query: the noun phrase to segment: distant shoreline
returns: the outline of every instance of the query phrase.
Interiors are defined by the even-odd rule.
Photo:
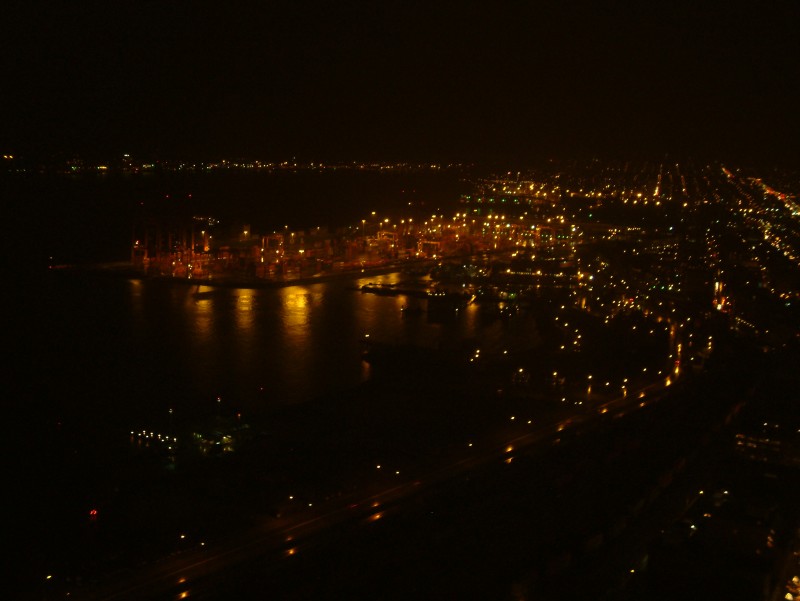
[[[149,276],[125,263],[90,265],[75,265],[52,267],[49,272],[94,274],[146,281],[158,281],[187,286],[227,288],[261,289],[286,287],[296,285],[306,285],[324,282],[359,278],[401,272],[405,266],[425,264],[428,260],[401,264],[395,263],[387,265],[322,273],[309,276],[285,277],[278,279],[241,278],[236,276],[218,275],[209,279],[201,278],[193,279],[163,275]]]

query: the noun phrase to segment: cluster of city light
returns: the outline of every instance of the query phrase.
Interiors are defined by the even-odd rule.
[[[145,430],[138,431],[140,432],[131,431],[130,434],[131,441],[135,440],[139,442],[154,443],[159,443],[167,445],[168,450],[172,450],[174,445],[178,442],[177,437]]]

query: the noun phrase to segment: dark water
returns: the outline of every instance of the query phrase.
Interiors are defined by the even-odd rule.
[[[116,438],[119,430],[155,425],[173,408],[173,421],[203,414],[217,399],[251,415],[268,414],[271,407],[292,404],[353,387],[365,378],[359,354],[359,340],[366,332],[392,341],[398,339],[431,343],[445,334],[441,326],[402,322],[399,309],[403,300],[361,295],[351,289],[365,282],[345,281],[275,290],[199,290],[183,286],[47,272],[47,264],[119,262],[129,258],[131,223],[141,217],[143,204],[153,214],[214,215],[223,222],[246,221],[255,233],[288,224],[291,228],[358,223],[373,210],[392,216],[416,213],[456,201],[463,182],[459,173],[386,174],[338,171],[293,173],[238,172],[89,176],[6,174],[1,178],[6,271],[4,291],[10,306],[7,321],[11,373],[8,406],[19,410],[33,435],[22,437],[28,445],[47,437],[53,427],[70,427],[88,436]],[[472,326],[452,325],[468,336],[476,335]]]
[[[176,416],[200,415],[220,398],[251,415],[267,416],[275,407],[295,404],[356,386],[369,377],[368,368],[360,359],[364,336],[383,342],[433,347],[480,339],[484,347],[513,348],[535,338],[535,322],[522,317],[513,323],[485,318],[476,305],[436,320],[425,314],[404,317],[400,309],[408,299],[361,293],[357,288],[369,282],[399,283],[406,277],[399,273],[273,289],[235,289],[186,286],[167,282],[57,273],[28,287],[26,327],[17,373],[36,404],[58,418],[102,422],[99,416],[118,427],[135,427],[148,420],[159,421],[171,407]]]
[[[4,285],[7,377],[3,405],[11,502],[19,509],[12,522],[27,541],[18,559],[23,568],[41,564],[53,538],[70,538],[71,524],[79,524],[114,474],[128,468],[130,430],[182,428],[217,412],[239,412],[247,422],[268,423],[270,417],[288,408],[345,402],[345,394],[369,379],[369,367],[361,361],[362,339],[433,346],[480,338],[486,347],[523,344],[534,337],[534,319],[508,322],[483,318],[477,306],[440,320],[424,315],[404,318],[400,309],[407,299],[360,293],[359,286],[369,282],[398,282],[403,276],[396,274],[273,289],[215,289],[44,269],[46,255],[56,254],[67,262],[123,260],[127,254],[132,201],[163,189],[170,180],[113,179],[89,182],[50,177],[4,182],[8,271]],[[356,216],[371,209],[366,198],[407,206],[406,185],[419,203],[436,201],[435,189],[455,184],[428,180],[428,188],[401,178],[371,180],[373,184],[348,177],[299,181],[289,186],[286,180],[232,180],[231,192],[240,202],[225,203],[225,176],[218,180],[184,178],[210,206],[217,202],[215,214],[243,215],[258,190],[295,192],[293,204],[273,203],[271,212],[294,225],[304,218]],[[338,183],[329,194],[330,206],[309,192]],[[309,205],[319,210],[309,217]]]
[[[72,410],[91,401],[103,412],[125,415],[130,407],[182,406],[220,395],[234,397],[249,410],[257,410],[266,403],[292,403],[352,385],[363,377],[358,359],[358,338],[371,330],[394,339],[402,334],[398,300],[352,294],[357,282],[349,281],[277,290],[200,290],[149,282],[63,276],[44,273],[48,264],[97,263],[129,260],[131,225],[143,215],[213,215],[223,223],[244,222],[255,234],[288,225],[294,229],[355,224],[373,212],[393,216],[421,214],[457,201],[463,175],[455,172],[390,174],[371,172],[336,171],[332,172],[230,172],[87,176],[7,174],[0,178],[8,268],[6,293],[15,311],[8,316],[20,350],[14,359],[18,372],[42,390],[36,395]],[[428,329],[407,336],[431,337]]]

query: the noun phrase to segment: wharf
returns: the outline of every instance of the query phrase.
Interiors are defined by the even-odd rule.
[[[308,285],[322,282],[353,279],[399,272],[410,267],[409,261],[405,261],[360,268],[317,273],[312,275],[286,275],[278,277],[262,278],[232,274],[220,274],[205,278],[192,278],[164,275],[148,275],[126,263],[99,264],[82,266],[78,265],[65,265],[53,270],[60,273],[87,274],[116,277],[122,277],[130,279],[168,282],[180,285],[226,288],[237,288],[252,289],[275,288],[297,285]]]

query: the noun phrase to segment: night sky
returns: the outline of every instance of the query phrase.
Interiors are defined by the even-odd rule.
[[[778,2],[404,2],[383,0],[371,2],[217,2],[178,0],[111,2],[5,2],[0,19],[0,150],[20,154],[72,153],[101,157],[121,154],[198,159],[229,157],[318,160],[421,160],[452,161],[519,160],[553,156],[690,157],[795,163],[800,155],[800,2]]]

